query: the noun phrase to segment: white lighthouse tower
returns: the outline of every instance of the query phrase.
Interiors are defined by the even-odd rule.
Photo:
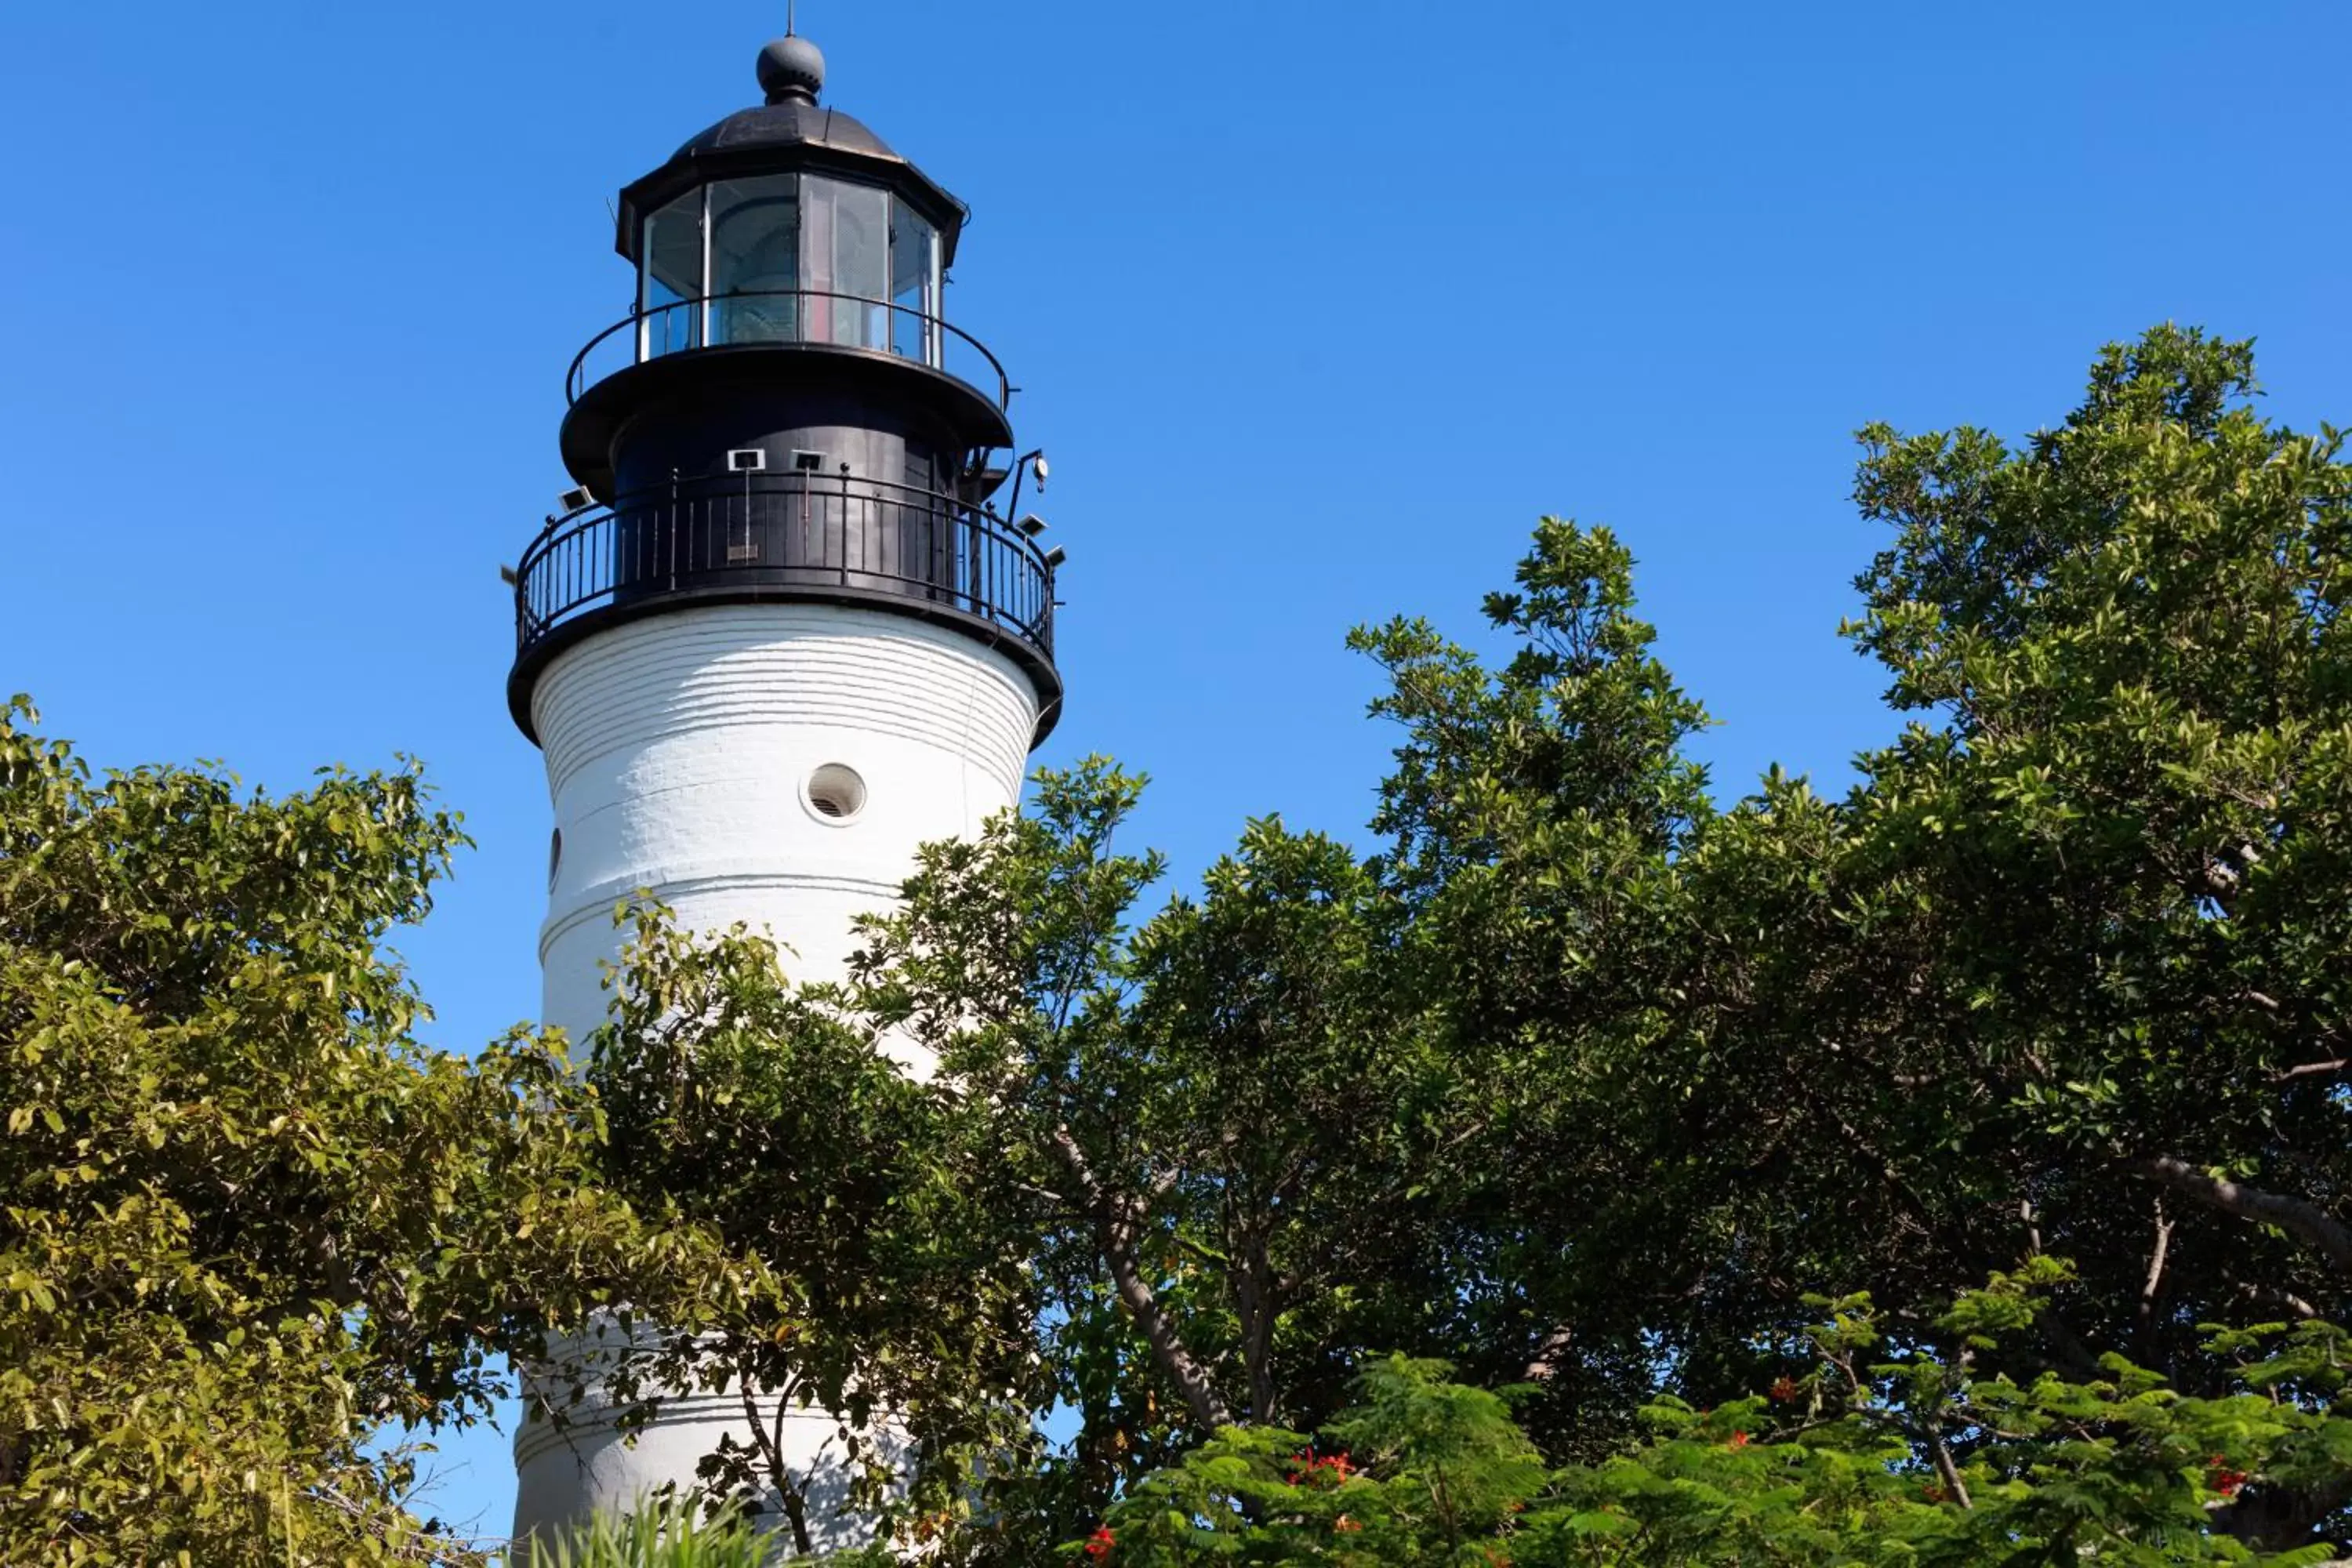
[[[636,270],[636,308],[583,349],[569,374],[561,454],[577,486],[517,567],[518,655],[508,686],[514,718],[543,751],[554,815],[542,955],[545,1018],[583,1041],[606,1016],[602,965],[618,955],[614,904],[646,889],[693,928],[763,927],[792,952],[798,978],[836,976],[851,947],[851,918],[892,900],[920,842],[970,834],[1016,799],[1027,753],[1055,721],[1062,693],[1051,654],[1055,552],[1035,542],[1042,522],[993,502],[1007,476],[1045,478],[1043,459],[1014,459],[1007,379],[992,354],[946,320],[940,289],[967,214],[961,203],[847,114],[819,104],[824,62],[806,40],[788,36],[764,47],[757,68],[766,103],[723,119],[620,194],[616,247]],[[663,1484],[692,1485],[696,1464],[742,1415],[732,1397],[680,1398],[631,1446],[592,1395],[562,1424],[529,1419],[517,1436],[517,1537],[629,1507]],[[824,1412],[785,1413],[786,1451],[814,1460],[835,1424]]]

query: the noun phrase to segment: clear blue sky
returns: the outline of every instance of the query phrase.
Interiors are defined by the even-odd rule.
[[[2069,409],[2096,345],[2168,317],[2255,336],[2277,417],[2352,422],[2352,204],[2345,195],[2352,9],[2334,1],[1955,5],[1108,4],[805,0],[801,23],[831,58],[828,100],[855,112],[974,207],[949,308],[1013,369],[1022,437],[1054,455],[1046,513],[1070,554],[1059,647],[1071,703],[1042,761],[1108,751],[1157,779],[1143,829],[1192,874],[1253,814],[1357,832],[1391,742],[1360,716],[1375,680],[1339,644],[1354,621],[1423,612],[1466,634],[1539,513],[1612,523],[1636,550],[1666,657],[1722,721],[1703,746],[1727,795],[1774,759],[1830,783],[1889,728],[1874,676],[1834,636],[1874,540],[1845,500],[1860,423],[2027,430]],[[16,5],[0,15],[0,142],[8,158],[0,689],[26,689],[100,763],[212,756],[269,786],[297,785],[316,763],[420,754],[479,841],[428,926],[404,940],[453,1047],[465,1049],[533,1011],[548,813],[538,758],[504,711],[510,610],[498,578],[565,482],[553,444],[569,356],[629,302],[605,202],[696,130],[756,100],[751,63],[783,4],[269,4]],[[511,1486],[498,1439],[460,1445],[443,1507],[502,1527]]]

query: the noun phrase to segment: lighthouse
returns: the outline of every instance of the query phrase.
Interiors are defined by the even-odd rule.
[[[513,719],[542,752],[553,812],[541,955],[544,1018],[583,1042],[605,1018],[604,966],[620,954],[614,904],[647,890],[692,929],[747,925],[774,937],[800,979],[837,977],[852,948],[852,919],[892,901],[922,842],[969,835],[1016,800],[1028,753],[1055,722],[1063,693],[1052,654],[1055,564],[1020,495],[1044,488],[1044,458],[1020,450],[1008,414],[1013,390],[995,356],[950,320],[942,293],[968,210],[855,118],[822,102],[824,60],[806,39],[787,36],[759,53],[761,103],[722,119],[618,194],[616,247],[634,270],[634,308],[588,342],[569,368],[560,447],[572,486],[514,568],[518,650],[507,688]],[[593,1393],[562,1423],[527,1418],[516,1436],[518,1538],[694,1484],[696,1462],[743,1417],[732,1395],[681,1395],[629,1444]],[[835,1423],[823,1411],[782,1411],[785,1452],[814,1466]]]

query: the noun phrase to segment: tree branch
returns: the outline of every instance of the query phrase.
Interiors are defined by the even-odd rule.
[[[743,1415],[759,1455],[778,1494],[797,1552],[804,1555],[814,1550],[806,1515],[806,1499],[799,1486],[795,1485],[781,1451],[781,1431],[785,1400],[778,1398],[776,1428],[772,1435],[761,1421],[754,1392],[755,1385],[746,1364],[739,1368],[739,1393]]]
[[[2158,1155],[2136,1163],[2135,1168],[2145,1175],[2220,1210],[2253,1222],[2277,1227],[2319,1251],[2337,1271],[2352,1278],[2352,1231],[2314,1204],[2209,1175],[2175,1156]]]
[[[1939,1427],[1930,1434],[1932,1452],[1935,1467],[1944,1485],[1962,1510],[1972,1510],[1973,1503],[1964,1479],[1958,1471],[1945,1436]]]
[[[2166,1217],[2159,1195],[2155,1208],[2155,1232],[2150,1261],[2142,1290],[2143,1316],[2151,1309],[2160,1286],[2173,1228],[2172,1223]]]
[[[1570,1346],[1572,1335],[1570,1324],[1559,1323],[1549,1330],[1540,1337],[1521,1374],[1522,1381],[1532,1383],[1547,1382],[1556,1374],[1559,1359]]]
[[[1202,1364],[1182,1343],[1148,1281],[1142,1277],[1133,1248],[1133,1223],[1118,1200],[1103,1187],[1066,1125],[1053,1128],[1046,1145],[1077,1187],[1082,1208],[1096,1226],[1097,1240],[1121,1300],[1136,1321],[1160,1366],[1176,1384],[1195,1421],[1207,1430],[1235,1424],[1233,1415]]]

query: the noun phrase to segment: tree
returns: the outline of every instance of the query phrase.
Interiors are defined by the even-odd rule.
[[[1702,1412],[1669,1395],[1644,1409],[1645,1437],[1603,1461],[1549,1469],[1497,1394],[1446,1382],[1444,1363],[1375,1359],[1359,1379],[1359,1403],[1315,1438],[1269,1428],[1231,1429],[1131,1490],[1069,1555],[1138,1568],[1221,1563],[1544,1568],[1747,1564],[2017,1565],[2091,1561],[2143,1565],[2319,1563],[2332,1555],[2324,1543],[2264,1553],[2214,1525],[2243,1507],[2259,1480],[2331,1473],[2352,1462],[2352,1417],[2312,1409],[2341,1395],[2347,1344],[2338,1330],[2215,1335],[2215,1349],[2232,1357],[2234,1389],[2216,1398],[2181,1397],[2117,1356],[2088,1381],[1976,1375],[1969,1354],[2031,1323],[2033,1296],[2064,1273],[2049,1264],[1962,1297],[1938,1322],[1958,1352],[1888,1348],[1864,1300],[1814,1303],[1832,1314],[1809,1330],[1811,1366],[1762,1394]],[[1963,1462],[1923,1446],[1919,1436],[1957,1418],[1988,1434]]]
[[[1910,437],[1868,429],[1857,500],[1897,537],[1864,576],[1856,644],[1886,663],[1912,726],[1835,799],[1776,768],[1751,796],[1720,806],[1687,745],[1707,719],[1659,661],[1635,606],[1631,553],[1608,531],[1549,519],[1488,621],[1515,648],[1497,668],[1409,619],[1355,635],[1392,679],[1374,710],[1402,731],[1369,858],[1259,822],[1192,897],[1140,917],[1161,862],[1116,846],[1140,784],[1104,762],[1041,778],[1033,811],[924,853],[899,911],[878,919],[828,1022],[767,1016],[807,1044],[856,1014],[873,1037],[909,1040],[940,1066],[887,1137],[838,1138],[757,1093],[746,1101],[787,1132],[760,1144],[813,1194],[835,1192],[883,1145],[980,1152],[954,1183],[997,1258],[1030,1262],[1037,1342],[1050,1376],[1021,1391],[1034,1415],[1049,1389],[1080,1417],[1069,1452],[1000,1449],[957,1552],[1008,1562],[1109,1521],[1278,1533],[1297,1484],[1265,1471],[1292,1432],[1337,1430],[1350,1376],[1395,1351],[1524,1396],[1482,1453],[1575,1517],[1702,1485],[1756,1504],[1650,1526],[1633,1548],[1608,1524],[1487,1521],[1522,1563],[1547,1540],[1569,1561],[1838,1557],[1874,1531],[1930,1560],[2000,1561],[1996,1549],[2189,1563],[2305,1552],[2345,1531],[2352,1469],[2336,1451],[2352,1105],[2344,1089],[2348,675],[2338,619],[2351,490],[2337,443],[2259,420],[2248,348],[2165,328],[2102,356],[2081,409],[2016,450],[1979,431]],[[1693,1411],[1754,1410],[1779,1387],[1807,1390],[1811,1424],[1746,1460]],[[2269,1409],[2274,1447],[2225,1454],[2226,1505],[2177,1453],[2254,1414]],[[2305,1322],[2292,1378],[2247,1359],[2263,1323]],[[838,1261],[877,1300],[902,1265],[863,1250]],[[1406,1535],[1334,1545],[1327,1512],[1318,1547],[1411,1561]],[[1449,1524],[1439,1562],[1485,1549]],[[1240,1463],[1258,1489],[1200,1489]],[[1822,1337],[1821,1303],[1843,1300],[1838,1342]],[[1823,1507],[1868,1523],[1814,1536]],[[1501,1417],[1457,1387],[1437,1406]]]
[[[1850,634],[1892,673],[1891,700],[1921,717],[1836,801],[1777,771],[1728,811],[1707,806],[1678,747],[1698,718],[1649,660],[1613,540],[1552,523],[1491,617],[1523,650],[1499,672],[1410,623],[1359,638],[1391,665],[1405,742],[1384,797],[1391,877],[1430,942],[1421,973],[1460,1055],[1503,1058],[1524,1086],[1478,1163],[1500,1174],[1485,1230],[1512,1260],[1486,1272],[1498,1324],[1517,1307],[1559,1347],[1530,1370],[1579,1366],[1641,1383],[1646,1370],[1609,1351],[1638,1333],[1694,1400],[1727,1400],[1775,1376],[1808,1294],[1861,1289],[1915,1333],[1971,1280],[2055,1254],[2075,1269],[1998,1352],[2014,1374],[2086,1376],[2121,1352],[2199,1396],[2231,1379],[2201,1324],[2345,1316],[2352,1135],[2343,1041],[2352,682],[2342,621],[2352,481],[2335,430],[2311,437],[2263,423],[2254,409],[2251,347],[2167,327],[2101,355],[2081,408],[2018,450],[1979,430],[1907,437],[1869,427],[1856,500],[1897,537],[1860,582],[1868,612]],[[2352,1496],[2352,1473],[2232,1511],[2231,1530],[2273,1547],[2308,1540]]]
[[[307,796],[246,803],[207,773],[79,781],[63,753],[11,730],[0,872],[0,1034],[24,1070],[11,1091],[7,1347],[0,1467],[13,1521],[248,1544],[265,1526],[394,1557],[433,1551],[397,1505],[404,1472],[360,1464],[356,1438],[386,1417],[460,1418],[479,1406],[484,1353],[616,1299],[667,1330],[623,1380],[779,1390],[839,1413],[841,1447],[894,1538],[943,1564],[1042,1560],[1580,1563],[2313,1563],[2352,1542],[2345,1322],[2352,1311],[2352,1093],[2342,979],[2352,955],[2352,674],[2342,622],[2352,478],[2338,442],[2260,419],[2249,347],[2167,327],[2102,354],[2075,413],[2014,448],[1986,433],[1864,431],[1858,504],[1894,530],[1849,631],[1911,721],[1834,797],[1779,769],[1727,804],[1689,752],[1706,715],[1656,658],[1626,549],[1609,531],[1549,519],[1487,621],[1511,651],[1498,665],[1409,619],[1355,635],[1391,678],[1374,710],[1401,733],[1367,855],[1265,819],[1189,894],[1146,912],[1163,864],[1120,843],[1141,783],[1100,760],[1040,778],[1032,809],[923,852],[899,908],[870,921],[846,984],[796,989],[751,933],[678,934],[646,907],[584,1090],[525,1038],[467,1068],[408,1042],[415,1000],[376,948],[455,841],[404,780],[329,778]],[[758,1443],[710,1458],[712,1496],[773,1488],[805,1545],[808,1479]],[[172,1469],[117,1430],[220,1456],[193,1500],[154,1509]],[[899,1502],[888,1455],[903,1441],[919,1467]],[[1039,1426],[1059,1405],[1077,1431],[1056,1449]]]
[[[616,973],[611,1022],[596,1035],[587,1079],[608,1120],[603,1162],[612,1188],[652,1212],[687,1215],[733,1248],[769,1261],[793,1302],[784,1332],[763,1298],[743,1297],[739,1310],[637,1331],[635,1352],[615,1358],[611,1379],[632,1404],[631,1424],[656,1415],[664,1390],[710,1388],[741,1399],[749,1438],[706,1458],[701,1479],[708,1495],[732,1500],[749,1521],[771,1497],[800,1552],[833,1532],[816,1498],[840,1489],[847,1508],[877,1520],[883,1532],[931,1531],[968,1510],[971,1468],[1025,1437],[1036,1370],[1026,1233],[1009,1223],[991,1173],[996,1158],[949,1086],[908,1066],[827,987],[794,988],[771,940],[741,930],[690,935],[650,902],[627,911],[635,934]],[[831,1413],[837,1435],[815,1460],[795,1464],[761,1413],[760,1400]]]
[[[359,776],[331,771],[292,796],[246,795],[219,773],[151,767],[94,780],[20,699],[0,714],[0,1559],[13,1562],[272,1563],[476,1560],[410,1506],[416,1455],[371,1456],[375,1433],[480,1420],[502,1388],[495,1360],[618,1299],[691,1312],[695,1302],[759,1293],[761,1277],[693,1233],[656,1231],[594,1184],[598,1116],[547,1043],[518,1034],[464,1062],[415,1043],[424,1004],[381,942],[394,925],[419,918],[460,834],[455,818],[432,808],[414,771]]]
[[[1097,761],[1039,779],[1034,811],[996,820],[976,841],[927,847],[899,911],[870,921],[856,967],[857,1005],[937,1058],[939,1103],[970,1122],[1006,1213],[1022,1216],[1043,1292],[1039,1327],[1055,1394],[1078,1411],[1083,1427],[1067,1463],[1034,1462],[1016,1481],[1000,1467],[998,1519],[1087,1519],[1126,1481],[1232,1421],[1322,1415],[1338,1405],[1348,1371],[1336,1348],[1396,1336],[1417,1306],[1413,1150],[1433,1136],[1428,1115],[1447,1100],[1432,1062],[1391,1027],[1382,956],[1388,939],[1379,890],[1342,845],[1255,823],[1236,853],[1211,870],[1200,900],[1177,899],[1148,921],[1132,913],[1161,864],[1113,847],[1140,783]]]
[[[1388,844],[1368,868],[1409,915],[1398,955],[1411,1006],[1467,1086],[1446,1168],[1430,1176],[1448,1194],[1433,1272],[1455,1282],[1451,1310],[1431,1349],[1481,1381],[1540,1383],[1560,1420],[1529,1413],[1548,1441],[1602,1453],[1627,1436],[1654,1381],[1660,1337],[1685,1356],[1717,1324],[1738,1335],[1749,1315],[1694,1288],[1694,1272],[1724,1241],[1716,1207],[1682,1201],[1693,1150],[1659,1144],[1684,1110],[1628,1089],[1659,1043],[1685,1028],[1700,964],[1685,863],[1717,816],[1706,773],[1684,750],[1709,719],[1654,654],[1654,629],[1637,617],[1631,552],[1608,530],[1545,518],[1512,590],[1488,595],[1486,617],[1515,647],[1497,669],[1417,618],[1357,629],[1349,643],[1384,667],[1391,687],[1370,709],[1402,732],[1371,826]]]

